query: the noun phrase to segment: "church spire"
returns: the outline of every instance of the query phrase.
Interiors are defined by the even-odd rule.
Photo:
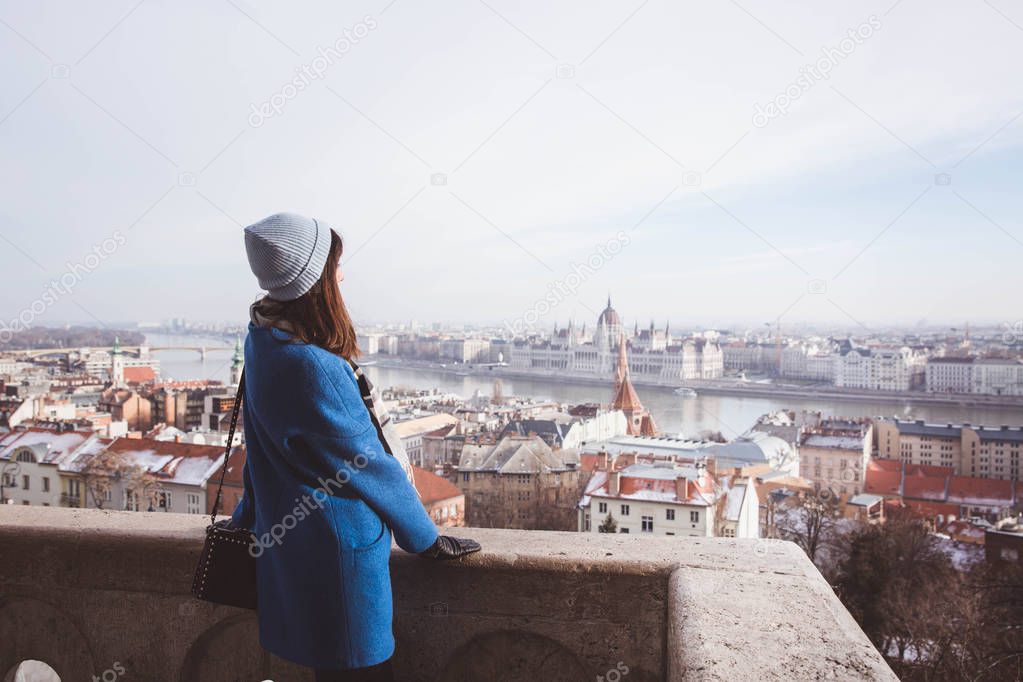
[[[622,385],[628,378],[629,370],[627,356],[627,346],[624,333],[621,334],[618,346],[618,354],[615,373],[615,391],[616,397],[620,390]]]
[[[620,340],[616,373],[616,381],[615,394],[612,409],[623,411],[627,422],[627,434],[635,436],[651,436],[656,435],[656,426],[652,417],[642,404],[632,384],[629,373],[625,338],[623,334]]]
[[[236,336],[236,342],[232,359],[230,374],[231,385],[239,386],[244,365],[244,354],[241,343],[240,338]]]

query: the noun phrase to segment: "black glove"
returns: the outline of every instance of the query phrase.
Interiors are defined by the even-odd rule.
[[[479,543],[473,540],[440,535],[433,545],[419,554],[420,557],[442,560],[449,560],[458,558],[471,553],[478,552],[481,548]]]

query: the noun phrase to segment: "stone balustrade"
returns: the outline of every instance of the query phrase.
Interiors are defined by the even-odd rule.
[[[483,552],[456,563],[430,562],[395,549],[392,560],[399,681],[558,681],[647,682],[657,680],[895,680],[893,673],[799,548],[783,541],[652,537],[460,528],[459,533],[482,542]],[[263,652],[257,642],[255,613],[196,601],[190,596],[191,577],[203,540],[205,518],[190,515],[0,506],[0,679],[24,659],[47,662],[65,682],[98,679],[149,682],[308,681],[311,673]]]

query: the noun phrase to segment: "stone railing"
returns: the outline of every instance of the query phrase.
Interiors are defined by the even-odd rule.
[[[398,680],[475,682],[481,680],[649,682],[655,680],[895,680],[893,674],[813,566],[794,545],[781,541],[643,537],[508,530],[459,529],[459,533],[482,542],[483,552],[454,564],[431,562],[395,550],[392,560],[397,648],[395,661]],[[47,662],[65,682],[94,679],[153,682],[308,681],[312,675],[259,649],[254,613],[195,601],[190,595],[192,572],[202,544],[205,519],[186,515],[0,506],[0,680],[22,660]]]

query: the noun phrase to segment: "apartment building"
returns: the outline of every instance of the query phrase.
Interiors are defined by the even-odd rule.
[[[974,362],[972,392],[977,394],[990,395],[1018,396],[1023,395],[1023,361],[1018,359],[1002,358],[979,358]]]
[[[401,440],[411,463],[417,466],[431,466],[424,459],[424,439],[430,434],[438,431],[439,429],[459,426],[459,419],[447,413],[437,413],[398,422],[392,422],[394,434]]]
[[[930,393],[973,393],[973,374],[975,358],[964,356],[930,358],[926,364],[925,377],[925,383],[926,391]]]
[[[62,423],[16,429],[0,439],[0,475],[2,479],[2,503],[47,506],[60,506],[62,491],[60,465],[98,437],[90,431],[76,429],[73,424]]]
[[[486,339],[468,338],[464,339],[446,339],[441,341],[439,349],[441,361],[460,363],[481,363],[490,361],[490,341]]]
[[[960,476],[1000,479],[1020,479],[1020,452],[1023,445],[1023,428],[1004,425],[999,427],[979,426],[968,424],[930,424],[922,420],[906,421],[895,419],[876,419],[874,423],[876,438],[876,449],[879,457],[899,460],[911,464],[950,467]]]
[[[848,348],[841,353],[835,356],[835,376],[834,381],[836,386],[881,391],[909,391],[921,387],[924,381],[926,357],[923,353],[906,347],[882,349]]]
[[[222,447],[140,438],[118,438],[100,448],[82,448],[60,465],[64,494],[61,499],[64,506],[99,508],[135,511],[150,511],[204,514],[209,512],[207,493],[209,479],[222,467],[224,451]]]
[[[829,490],[844,498],[857,495],[863,491],[866,470],[873,446],[873,424],[868,420],[823,419],[815,426],[806,428],[803,432],[798,450],[800,459],[800,475],[812,482],[818,490]]]
[[[454,473],[455,483],[465,496],[467,526],[545,530],[576,530],[576,505],[582,491],[578,451],[568,449],[554,450],[537,436],[507,435],[495,444],[466,444]]]
[[[759,504],[755,487],[747,480],[738,481],[726,490],[720,490],[706,467],[699,463],[689,465],[671,461],[647,460],[595,472],[579,502],[578,524],[581,532],[612,532],[641,535],[710,537],[718,535],[733,537],[759,537]]]

